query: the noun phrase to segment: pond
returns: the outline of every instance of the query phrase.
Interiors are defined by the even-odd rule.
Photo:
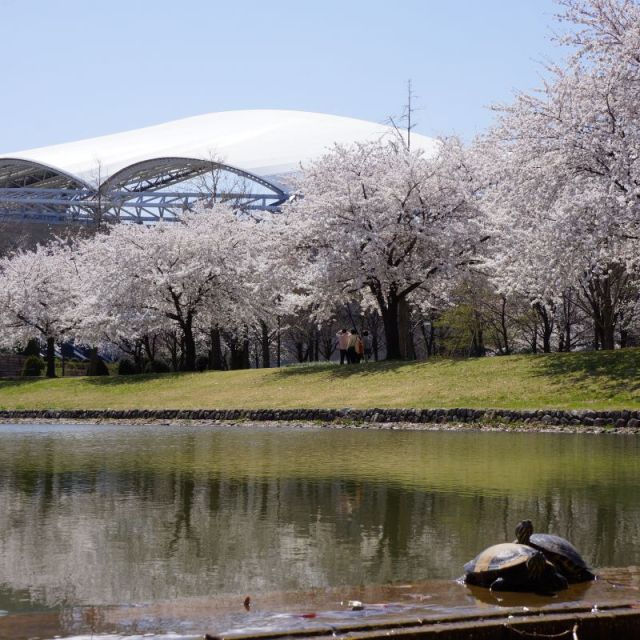
[[[0,425],[0,638],[11,623],[15,636],[40,637],[109,630],[123,635],[136,632],[195,632],[179,615],[154,611],[162,602],[193,611],[200,607],[228,612],[225,602],[241,603],[246,595],[275,609],[284,602],[294,609],[332,593],[331,602],[353,589],[402,587],[431,581],[449,594],[451,587],[465,593],[466,588],[454,583],[466,562],[490,544],[513,539],[516,522],[530,517],[537,529],[568,537],[595,568],[640,566],[640,436],[403,431],[262,425],[212,426]],[[130,612],[143,602],[148,611],[141,617]],[[230,613],[225,620],[233,628],[237,621]]]

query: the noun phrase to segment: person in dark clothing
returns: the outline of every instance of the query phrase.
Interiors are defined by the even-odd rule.
[[[371,334],[366,330],[363,333],[362,339],[364,351],[363,353],[365,362],[369,362],[372,357],[372,346],[373,342]]]

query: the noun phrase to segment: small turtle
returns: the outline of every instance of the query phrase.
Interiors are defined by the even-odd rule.
[[[596,576],[587,565],[574,546],[565,539],[555,535],[538,533],[534,534],[532,522],[528,520],[524,520],[516,526],[516,543],[527,545],[541,552],[570,583],[576,583],[594,580]]]
[[[543,553],[537,551],[528,546],[515,543],[502,543],[487,548],[464,566],[465,575],[464,579],[465,583],[489,588],[494,591],[527,591],[539,593],[550,593],[567,588],[567,582],[544,557]]]

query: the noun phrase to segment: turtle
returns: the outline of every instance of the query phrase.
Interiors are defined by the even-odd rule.
[[[516,543],[525,545],[542,552],[545,556],[566,579],[570,583],[579,583],[593,580],[597,577],[588,566],[573,545],[563,538],[552,534],[533,533],[533,526],[531,520],[523,520],[516,526]]]
[[[464,579],[465,583],[489,588],[494,591],[528,591],[548,594],[567,588],[568,584],[565,578],[557,572],[552,564],[547,561],[543,553],[535,550],[529,546],[516,543],[501,543],[491,546],[483,551],[475,558],[464,565],[465,574]]]

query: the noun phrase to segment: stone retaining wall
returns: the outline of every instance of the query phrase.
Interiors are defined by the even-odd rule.
[[[446,423],[537,425],[611,428],[640,431],[640,411],[530,410],[467,409],[463,408],[443,409],[346,409],[232,409],[226,410],[204,409],[173,410],[169,409],[93,410],[0,410],[0,420],[26,419],[63,420],[148,420],[153,421],[190,420],[207,421],[224,420],[237,421],[241,420],[260,421],[314,421],[366,423]]]

